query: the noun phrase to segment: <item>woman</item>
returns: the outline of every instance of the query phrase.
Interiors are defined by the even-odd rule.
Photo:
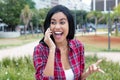
[[[75,39],[73,39],[74,37],[75,30],[74,21],[72,16],[69,10],[65,7],[61,5],[56,5],[58,6],[53,7],[48,13],[44,23],[44,37],[40,42],[35,48],[33,57],[35,69],[36,69],[36,75],[35,73],[36,80],[50,80],[48,79],[55,80],[83,80],[87,78],[91,73],[98,71],[102,71],[99,67],[98,69],[96,65],[101,62],[101,60],[94,64],[93,64],[84,72],[85,59],[84,58],[84,48],[83,44],[79,41]]]

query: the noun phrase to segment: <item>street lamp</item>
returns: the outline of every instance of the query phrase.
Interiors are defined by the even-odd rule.
[[[110,42],[111,30],[110,31],[111,27],[111,23],[110,14],[110,1],[108,5],[109,5],[109,9],[108,22],[108,51],[110,51]]]

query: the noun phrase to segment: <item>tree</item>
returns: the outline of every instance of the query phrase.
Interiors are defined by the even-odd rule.
[[[20,17],[24,24],[25,25],[24,28],[25,38],[26,36],[26,30],[30,21],[32,18],[33,14],[28,5],[24,6],[26,7],[21,11],[21,16]],[[32,27],[32,25],[30,26]],[[34,28],[30,28],[32,29]]]
[[[89,12],[87,15],[88,20],[89,19],[93,19],[95,24],[96,29],[97,27],[98,22],[102,20],[104,17],[103,17],[101,12],[95,11],[91,11],[93,12]]]
[[[4,22],[8,24],[11,29],[14,30],[16,25],[18,25],[20,22],[20,18],[19,20],[21,11],[23,9],[26,4],[28,4],[28,5],[32,7],[30,8],[35,8],[34,5],[35,7],[35,3],[31,0],[0,0],[0,17]]]
[[[82,28],[82,25],[86,23],[86,18],[87,12],[83,10],[71,10],[71,12],[74,18],[76,13],[76,24],[79,24],[79,27],[76,28]]]
[[[49,8],[45,8],[43,9],[39,9],[39,19],[40,17],[39,22],[42,27],[42,31],[43,29],[43,24],[45,20],[45,18],[49,10]]]
[[[120,21],[120,2],[117,7],[114,8],[114,17],[116,17],[117,21],[118,19],[117,23],[120,23],[119,19]],[[116,25],[115,35],[118,36],[118,26]]]

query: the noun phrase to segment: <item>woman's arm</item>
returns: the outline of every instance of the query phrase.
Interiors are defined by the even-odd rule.
[[[54,61],[55,53],[55,49],[51,49],[49,52],[49,54],[47,62],[44,70],[43,73],[45,76],[54,76]]]
[[[97,62],[89,66],[89,67],[81,76],[81,80],[84,80],[85,79],[90,75],[95,72],[100,72],[104,73],[105,72],[101,69],[100,68],[98,65],[102,60],[98,60]]]
[[[45,50],[47,50],[46,47],[45,47],[41,44],[39,44],[39,45],[35,47],[33,57],[34,66],[36,71],[35,76],[36,80],[45,80],[54,79],[54,76],[48,76],[43,73],[45,69],[48,59],[47,56],[48,58],[48,53],[45,52],[49,52]],[[49,71],[48,70],[48,72],[49,72]]]
[[[48,45],[49,49],[49,54],[47,62],[43,73],[44,73],[45,76],[54,76],[54,61],[55,51],[56,47],[53,41],[50,37],[52,34],[52,30],[51,32],[50,28],[48,28],[45,33],[45,35],[44,42]]]

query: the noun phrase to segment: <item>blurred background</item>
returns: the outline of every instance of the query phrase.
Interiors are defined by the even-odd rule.
[[[39,41],[43,36],[43,24],[48,11],[54,6],[61,4],[69,8],[74,18],[75,26],[75,38],[80,40],[84,45],[85,46],[86,68],[92,63],[96,62],[96,60],[100,58],[104,59],[101,65],[100,65],[106,73],[105,75],[98,73],[93,75],[88,78],[87,80],[120,80],[119,73],[120,75],[120,57],[119,59],[120,53],[120,0],[0,0],[0,80],[35,80],[34,75],[35,71],[33,66],[32,57],[34,48],[39,42]]]
[[[0,31],[6,32],[17,31],[16,36],[24,34],[30,34],[39,33],[43,32],[43,23],[48,10],[52,7],[56,5],[60,4],[64,5],[70,9],[72,14],[73,14],[74,19],[76,28],[76,32],[82,32],[80,31],[87,32],[94,32],[98,30],[96,29],[104,29],[104,30],[109,28],[108,32],[116,31],[116,35],[118,35],[119,30],[120,32],[119,14],[120,14],[119,7],[120,6],[119,4],[120,0],[26,0],[22,1],[10,0],[0,0]],[[18,33],[19,31],[20,33],[20,34]]]

